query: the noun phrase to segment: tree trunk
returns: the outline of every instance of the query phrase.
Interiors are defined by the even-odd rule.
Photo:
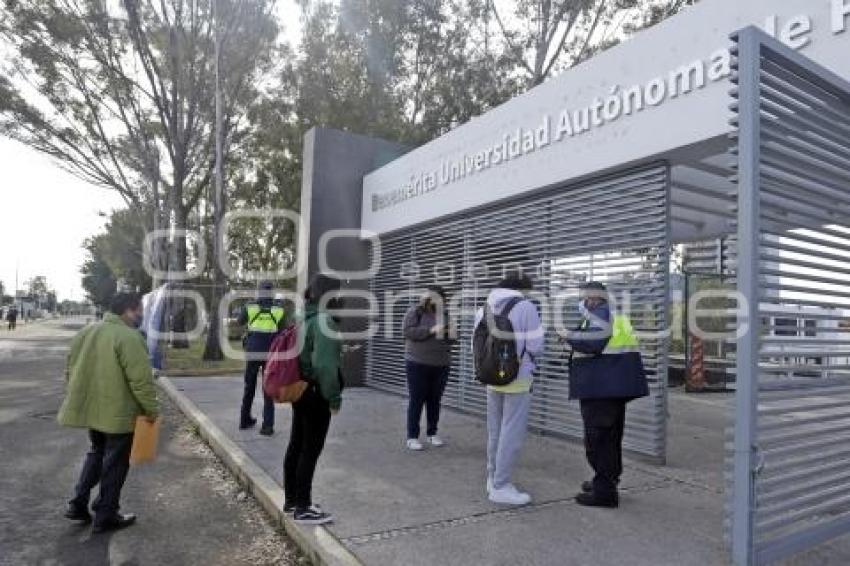
[[[214,14],[215,40],[215,186],[213,204],[213,213],[214,219],[212,227],[213,245],[213,276],[214,282],[211,295],[209,321],[209,327],[203,356],[203,360],[214,361],[222,360],[224,356],[220,345],[220,325],[222,321],[219,312],[222,296],[224,279],[219,259],[219,251],[221,240],[219,233],[224,207],[223,172],[223,125],[221,79],[219,71],[220,57],[220,26],[217,0],[212,4],[216,10]]]
[[[173,227],[177,233],[170,247],[169,262],[169,273],[185,273],[187,264],[187,250],[185,232],[187,225],[187,214],[182,197],[182,190],[179,190],[179,196],[176,194],[172,202],[173,210]],[[174,297],[170,300],[171,328],[174,334],[171,338],[171,347],[176,348],[189,348],[188,340],[183,335],[186,331],[186,301],[181,297]],[[176,186],[173,193],[178,193]]]

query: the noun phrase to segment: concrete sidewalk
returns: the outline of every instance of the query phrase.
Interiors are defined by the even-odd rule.
[[[668,466],[658,466],[628,459],[622,483],[621,506],[616,510],[583,508],[572,501],[580,482],[590,476],[579,444],[530,434],[515,482],[535,498],[531,506],[507,509],[490,503],[485,496],[485,425],[477,418],[444,409],[440,431],[448,446],[414,454],[403,448],[406,399],[365,388],[346,390],[342,412],[333,422],[314,485],[314,499],[338,518],[327,531],[363,563],[381,565],[523,564],[546,565],[713,565],[727,562],[722,536],[722,448],[725,411],[731,396],[671,397],[671,448]],[[172,377],[171,383],[243,452],[279,484],[282,479],[282,462],[290,422],[289,407],[277,407],[275,436],[268,438],[236,428],[242,385],[241,377]],[[850,564],[850,543],[840,541],[801,558],[800,564]],[[261,412],[256,400],[255,416]]]

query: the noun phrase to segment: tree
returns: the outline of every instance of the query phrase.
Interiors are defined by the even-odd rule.
[[[143,293],[149,292],[152,287],[153,279],[145,268],[143,253],[145,231],[136,221],[136,215],[128,209],[122,209],[111,212],[98,241],[98,252],[109,268],[114,278],[123,280],[129,287]],[[149,216],[154,212],[148,208],[144,213]]]
[[[102,249],[104,236],[100,235],[87,239],[83,245],[89,255],[81,267],[82,285],[88,299],[94,304],[102,308],[107,308],[116,291],[117,281],[102,254]]]
[[[187,227],[188,213],[208,191],[212,173],[213,73],[211,0],[164,0],[158,3],[123,0],[119,4],[78,0],[7,0],[0,11],[0,39],[11,54],[8,65],[0,70],[0,132],[53,157],[70,172],[87,181],[118,191],[146,229],[174,228],[178,231],[169,249],[168,268],[175,272],[186,271],[188,247],[179,232]],[[222,15],[224,54],[221,59],[224,94],[224,127],[227,144],[237,143],[242,115],[256,97],[255,82],[267,67],[278,29],[271,12],[274,0],[213,0]],[[165,265],[164,251],[161,239],[151,262],[161,271]],[[182,331],[182,309],[178,308],[175,331]],[[154,211],[145,225],[145,209]]]

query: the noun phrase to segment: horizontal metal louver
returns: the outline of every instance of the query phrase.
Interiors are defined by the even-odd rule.
[[[569,185],[518,200],[381,237],[381,270],[370,283],[379,305],[378,333],[370,340],[367,361],[367,381],[371,386],[396,393],[406,393],[401,323],[406,310],[417,301],[427,284],[438,283],[448,290],[452,317],[457,321],[459,338],[454,348],[450,378],[444,399],[445,404],[478,415],[486,414],[486,390],[473,379],[471,341],[474,314],[507,269],[519,267],[534,277],[537,300],[547,330],[545,352],[539,357],[530,422],[533,429],[580,439],[583,434],[578,402],[568,400],[568,371],[566,350],[555,333],[556,308],[568,329],[577,326],[578,283],[594,279],[606,283],[620,307],[627,308],[635,328],[642,334],[641,345],[651,384],[651,396],[630,404],[624,447],[663,462],[665,454],[667,344],[664,334],[667,317],[669,246],[669,171],[665,164],[655,164],[590,181]]]

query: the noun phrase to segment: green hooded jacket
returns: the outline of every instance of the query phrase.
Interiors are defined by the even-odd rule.
[[[102,322],[89,325],[79,332],[72,341],[65,371],[66,387],[66,396],[58,414],[58,422],[64,426],[83,427],[114,434],[127,433],[134,431],[136,416],[143,415],[154,417],[160,413],[152,371],[143,337],[139,331],[129,326],[117,315],[108,312]]]
[[[331,410],[338,410],[341,405],[342,378],[340,372],[340,340],[322,331],[323,327],[329,330],[333,333],[337,332],[337,324],[326,311],[318,309],[315,304],[308,304],[305,308],[305,315],[302,322],[299,326],[303,348],[300,355],[300,366],[303,374],[316,383],[320,394],[329,404]]]

